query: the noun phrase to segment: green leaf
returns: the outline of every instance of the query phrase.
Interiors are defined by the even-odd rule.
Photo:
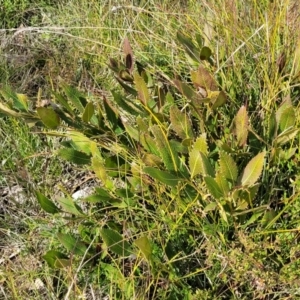
[[[61,104],[61,106],[65,108],[65,109],[70,115],[74,117],[75,115],[73,110],[70,106],[67,101],[64,97],[64,96],[58,93],[54,92],[52,92],[52,93],[57,101]]]
[[[111,126],[115,129],[117,127],[118,119],[117,113],[115,111],[111,106],[108,100],[104,96],[103,101],[104,107],[107,118]]]
[[[50,107],[38,107],[37,109],[37,113],[45,126],[51,129],[56,129],[60,124],[60,118],[56,112]]]
[[[76,255],[83,256],[85,255],[87,251],[87,247],[85,243],[81,242],[79,239],[74,237],[70,234],[58,233],[57,236],[58,239],[65,248],[72,253]]]
[[[219,213],[221,217],[224,221],[224,222],[228,224],[228,220],[226,212],[222,204],[218,202]]]
[[[149,153],[145,153],[142,158],[142,160],[145,164],[146,166],[150,166],[159,167],[162,163],[161,158],[153,154]]]
[[[43,254],[43,259],[46,261],[49,266],[49,267],[54,268],[59,267],[59,263],[57,263],[61,260],[66,260],[69,258],[65,254],[58,251],[53,250],[49,250],[44,256]]]
[[[291,106],[290,106],[283,110],[283,111],[281,115],[279,125],[282,132],[289,128],[294,126],[296,118],[296,116],[294,108]]]
[[[191,71],[191,79],[194,84],[197,88],[203,88],[207,91],[218,91],[218,85],[216,81],[210,73],[206,68],[200,65],[197,71]]]
[[[170,108],[170,119],[173,130],[175,131],[180,138],[184,139],[189,138],[193,138],[193,133],[191,121],[187,114],[185,112],[181,112],[177,107],[178,106],[174,105]]]
[[[114,100],[117,104],[118,106],[131,115],[136,116],[140,116],[144,114],[142,110],[135,104],[130,100],[125,98],[117,92],[112,90],[111,92],[113,96]]]
[[[203,176],[209,176],[214,177],[214,170],[205,154],[201,152],[196,149],[194,149],[190,152],[189,161],[189,169],[190,167],[191,178],[192,178],[197,175],[200,174]]]
[[[226,178],[227,177],[224,177],[222,173],[219,171],[216,175],[216,176],[215,180],[219,187],[222,192],[223,196],[225,196],[229,193],[230,187],[228,182]]]
[[[267,228],[271,227],[270,224],[274,223],[272,222],[275,217],[276,217],[276,213],[274,209],[269,208],[269,209],[266,210],[263,217],[261,221],[263,227],[267,227]]]
[[[204,40],[202,36],[198,33],[197,33],[195,37],[196,37],[197,45],[198,43],[199,48],[202,48],[204,44]]]
[[[166,102],[167,104],[172,105],[176,102],[175,101],[171,93],[168,91],[166,95]]]
[[[137,90],[138,94],[139,101],[140,100],[143,104],[143,105],[147,106],[148,103],[150,98],[149,92],[146,84],[144,80],[138,73],[139,72],[135,72],[134,75],[135,86]]]
[[[254,157],[249,162],[244,170],[241,180],[242,187],[243,186],[251,186],[255,184],[261,175],[263,169],[264,163],[264,158],[266,153],[265,151],[258,154]]]
[[[116,77],[116,79],[126,92],[127,92],[135,97],[138,95],[137,91],[130,86],[123,82],[120,78]]]
[[[87,123],[90,121],[93,115],[95,110],[94,108],[94,104],[91,102],[87,103],[87,104],[85,108],[82,116],[82,120]]]
[[[192,178],[197,175],[202,173],[202,164],[201,157],[200,153],[202,153],[196,149],[192,149],[192,150],[189,154],[189,166],[191,175],[191,179]]]
[[[203,100],[201,96],[196,93],[189,85],[177,79],[173,80],[173,81],[180,93],[184,96],[189,100],[193,102],[196,101],[200,103],[205,103],[206,101],[207,100]]]
[[[143,170],[145,173],[149,175],[153,178],[167,185],[175,187],[182,179],[168,172],[157,169],[153,167],[145,167]]]
[[[273,142],[273,138],[274,140],[276,136],[276,130],[277,130],[276,126],[277,128],[276,116],[274,112],[271,112],[270,116],[269,114],[268,125],[268,137],[270,142]]]
[[[129,136],[136,141],[140,142],[141,140],[141,138],[139,130],[130,125],[126,122],[123,122],[124,127]]]
[[[17,98],[16,102],[18,102],[18,104],[17,105],[20,110],[25,111],[27,112],[28,110],[28,97],[24,94],[16,94]],[[16,106],[16,103],[13,105]]]
[[[205,205],[204,212],[214,211],[218,206],[218,203],[216,202],[213,202],[209,203],[206,207]]]
[[[272,159],[274,159],[276,163],[288,161],[294,156],[298,148],[299,147],[288,148],[290,149],[285,150],[278,147],[276,150],[274,148],[272,152],[273,154]]]
[[[120,256],[125,257],[129,256],[132,253],[130,244],[125,240],[123,238],[119,233],[111,229],[103,229],[99,232],[102,238],[106,245],[111,251]]]
[[[225,92],[221,91],[219,93],[218,91],[218,96],[216,98],[213,102],[212,109],[215,109],[219,107],[225,103],[226,101],[226,97],[227,99]]]
[[[167,136],[163,129],[157,125],[155,125],[151,127],[153,134],[155,137],[155,142],[157,146],[157,149],[161,155],[161,157],[167,169],[173,171],[178,171],[178,169],[180,165],[180,163],[178,155],[174,149],[172,145],[168,140]]]
[[[159,150],[157,149],[157,145],[155,141],[150,135],[151,134],[146,133],[145,134],[141,134],[140,138],[140,142],[145,149],[151,153],[158,156],[161,156],[161,154]]]
[[[298,38],[298,43],[297,41],[296,47],[293,47],[295,52],[294,51],[293,60],[294,61],[293,76],[294,76],[299,78],[300,68],[300,42]]]
[[[287,109],[287,108],[292,107],[292,103],[289,97],[288,97],[286,98],[285,98],[276,112],[276,120],[277,124],[280,124],[281,120],[282,113]]]
[[[83,95],[74,87],[66,85],[63,85],[63,89],[69,100],[77,110],[81,113],[85,112],[84,111],[84,107],[83,104],[85,101],[85,99]]]
[[[100,195],[95,194],[84,198],[84,199],[81,200],[83,201],[93,203],[100,203],[104,201],[103,197]]]
[[[141,251],[147,260],[149,261],[151,257],[152,251],[151,245],[149,240],[147,236],[143,236],[134,241],[134,243]]]
[[[248,116],[246,106],[242,105],[237,114],[235,118],[235,132],[237,140],[239,146],[245,146],[247,140],[248,134]]]
[[[233,159],[230,155],[222,151],[221,153],[220,151],[220,158],[219,162],[220,166],[220,172],[225,178],[229,180],[233,183],[237,180],[238,173],[238,169],[236,164]]]
[[[208,148],[206,138],[206,134],[201,134],[196,140],[194,144],[193,145],[193,149],[197,150],[201,152],[207,156],[208,154]]]
[[[46,197],[41,193],[37,191],[36,192],[37,199],[39,203],[43,210],[44,210],[48,213],[54,214],[60,212],[60,210],[51,200]]]
[[[92,202],[90,203],[107,202],[112,202],[116,200],[118,200],[117,199],[113,197],[105,190],[101,188],[96,188],[96,193],[83,199],[83,201]]]
[[[71,148],[61,148],[63,149],[59,149],[58,154],[61,157],[66,160],[76,164],[81,165],[90,164],[91,160],[90,156],[85,153],[81,152]]]
[[[206,176],[205,178],[204,176],[204,180],[206,184],[207,189],[208,189],[211,194],[215,199],[219,199],[224,196],[222,191],[215,180],[211,177],[210,176]]]
[[[120,70],[118,74],[119,76],[123,81],[132,83],[134,80],[132,76],[131,75],[128,70],[122,69],[124,70]]]
[[[98,148],[96,142],[87,137],[82,133],[74,130],[70,130],[68,131],[67,132],[67,136],[71,138],[73,142],[72,146],[74,146],[75,150],[77,150],[85,153],[89,155],[89,154],[101,156]]]
[[[199,50],[194,44],[191,39],[182,33],[183,32],[178,31],[177,34],[177,38],[179,42],[183,45],[188,55],[195,61],[200,62],[200,54]]]
[[[297,128],[290,128],[279,134],[275,140],[275,142],[277,145],[278,146],[282,146],[287,143],[294,139],[298,134],[299,133],[299,129]]]
[[[28,110],[28,99],[26,95],[20,94],[15,93],[9,86],[5,86],[0,89],[0,93],[6,102],[11,103],[12,101],[12,107],[20,111],[27,112]]]
[[[64,268],[68,268],[72,266],[72,263],[75,261],[72,259],[65,259],[61,258],[63,259],[57,259],[55,262],[55,263],[54,267],[60,269]]]
[[[105,168],[103,160],[99,157],[98,156],[94,156],[92,159],[92,168],[98,178],[104,183],[105,183],[107,179],[107,175],[106,168]]]
[[[256,184],[250,187],[245,188],[247,189],[241,189],[241,192],[239,194],[239,199],[240,201],[245,200],[252,208],[253,206],[253,201],[258,191],[260,184]]]
[[[83,216],[83,213],[81,212],[79,207],[75,204],[73,199],[69,197],[67,198],[59,198],[57,201],[61,206],[63,210],[67,213],[68,213],[79,216]]]
[[[5,105],[3,105],[0,101],[0,111],[6,115],[19,118],[22,117],[22,118],[25,117],[24,114],[17,112],[11,109]]]
[[[212,53],[211,49],[205,46],[203,47],[202,48],[200,54],[200,59],[203,60],[208,60],[212,54]]]

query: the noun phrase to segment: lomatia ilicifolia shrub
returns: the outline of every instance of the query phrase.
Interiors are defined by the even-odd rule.
[[[57,241],[66,250],[52,249],[43,256],[51,268],[63,269],[79,263],[88,270],[100,267],[104,279],[115,287],[117,295],[125,295],[126,300],[144,293],[160,298],[193,293],[212,288],[207,270],[213,266],[206,264],[211,254],[201,250],[204,237],[218,236],[225,241],[225,236],[238,228],[246,229],[250,226],[259,228],[268,227],[276,215],[263,196],[271,191],[265,179],[277,162],[289,160],[295,153],[294,140],[298,138],[299,130],[296,126],[296,112],[290,100],[286,97],[278,109],[259,121],[266,130],[256,132],[250,121],[249,113],[246,104],[241,105],[234,116],[227,115],[228,96],[213,74],[215,67],[212,51],[204,45],[201,36],[196,36],[196,42],[178,31],[177,39],[194,65],[189,75],[190,82],[183,81],[179,75],[170,80],[163,75],[155,76],[135,58],[129,40],[125,39],[123,46],[124,59],[110,58],[109,65],[119,86],[104,97],[88,96],[70,85],[62,85],[60,91],[53,91],[53,101],[44,106],[39,95],[35,110],[26,95],[18,94],[7,88],[0,90],[3,100],[0,109],[3,113],[44,126],[54,134],[65,137],[57,154],[65,160],[92,170],[99,181],[92,195],[75,202],[71,197],[51,199],[38,190],[36,196],[43,210],[50,214],[59,214],[67,220],[72,220],[72,227],[65,231],[54,234]]]

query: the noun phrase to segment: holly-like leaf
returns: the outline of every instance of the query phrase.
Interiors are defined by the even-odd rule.
[[[69,114],[74,117],[75,115],[74,111],[73,110],[69,104],[67,100],[62,94],[52,91],[53,96],[54,94],[55,99]]]
[[[276,136],[277,127],[276,116],[274,112],[271,112],[268,119],[268,137],[270,142],[273,142],[273,140]]]
[[[217,93],[219,94],[218,95],[215,100],[211,103],[213,103],[212,108],[213,109],[215,109],[221,106],[226,102],[227,98],[225,92],[221,91]]]
[[[116,77],[116,79],[126,92],[134,96],[135,97],[137,97],[138,94],[136,90],[130,86],[126,84],[123,80],[118,77]]]
[[[294,108],[291,106],[288,107],[282,111],[280,118],[279,125],[281,132],[282,132],[289,128],[294,126],[296,120],[296,116]]]
[[[63,85],[64,91],[68,98],[68,99],[76,109],[78,109],[80,113],[83,113],[84,111],[84,106],[86,105],[86,101],[83,94],[74,87],[73,86]]]
[[[87,251],[87,247],[86,244],[80,241],[79,238],[76,238],[70,234],[58,233],[57,236],[58,239],[65,248],[73,254],[81,256],[83,256],[85,255]]]
[[[201,134],[196,140],[194,144],[193,145],[193,149],[197,150],[201,152],[206,155],[208,155],[208,148],[206,138],[206,134]]]
[[[121,94],[116,91],[112,90],[111,92],[113,96],[114,100],[118,105],[118,106],[131,115],[136,116],[140,116],[144,114],[144,113],[136,104],[132,102],[132,100],[127,99],[121,95]]]
[[[141,102],[142,102],[146,107],[148,103],[150,98],[149,92],[146,84],[144,80],[138,73],[139,72],[135,72],[134,75],[135,86],[138,92],[138,97]]]
[[[176,78],[173,82],[181,94],[191,101],[194,102],[196,101],[198,104],[207,102],[202,96],[198,94],[187,84],[177,79]]]
[[[120,70],[118,74],[119,76],[123,81],[132,83],[134,80],[132,76],[126,68],[126,70],[124,69],[125,70]]]
[[[247,189],[242,189],[240,194],[239,195],[239,200],[245,200],[252,208],[253,206],[253,201],[258,191],[260,184],[255,184],[255,185],[245,188]]]
[[[221,153],[220,151],[220,158],[219,162],[220,166],[220,172],[225,178],[229,180],[233,183],[237,180],[238,172],[237,166],[232,157],[228,154],[222,151]]]
[[[78,216],[82,216],[83,214],[80,208],[75,204],[73,199],[69,197],[67,198],[61,198],[57,199],[57,201],[61,206],[63,210],[67,213],[69,213]]]
[[[177,33],[177,38],[179,42],[183,45],[188,55],[195,61],[200,62],[200,52],[198,48],[198,47],[195,46],[191,39],[181,32],[179,30]]]
[[[109,102],[106,98],[107,97],[103,97],[103,102],[106,115],[109,122],[113,129],[117,127],[118,120],[118,116],[114,109],[112,108],[110,103]]]
[[[173,130],[177,133],[178,136],[183,139],[189,138],[193,138],[193,133],[191,121],[187,114],[185,112],[181,112],[176,105],[175,105],[170,108],[170,119]]]
[[[191,177],[192,178],[197,175],[200,174],[203,176],[209,176],[214,177],[215,173],[213,168],[210,163],[206,155],[196,149],[192,149],[189,156],[189,165]]]
[[[277,124],[280,124],[281,120],[282,113],[288,108],[292,107],[292,103],[290,97],[286,97],[283,101],[280,106],[276,112],[276,120]]]
[[[56,129],[60,124],[60,118],[56,112],[50,107],[38,107],[37,110],[37,112],[41,120],[45,126],[51,129]]]
[[[286,130],[279,134],[275,140],[275,143],[278,145],[276,146],[281,146],[293,140],[299,133],[299,129],[297,128],[290,128]]]
[[[180,163],[178,155],[175,150],[173,146],[169,141],[163,129],[157,125],[153,125],[151,129],[155,138],[155,142],[157,146],[157,150],[158,150],[165,165],[168,170],[174,171],[178,171]]]
[[[130,244],[117,232],[111,229],[102,229],[101,231],[100,229],[100,234],[107,247],[113,252],[118,255],[122,257],[126,257],[130,255],[132,253]]]
[[[11,103],[12,101],[12,107],[20,111],[27,112],[28,110],[28,98],[26,95],[22,94],[18,94],[13,91],[9,86],[3,86],[0,90],[0,94],[4,99],[6,103]]]
[[[36,196],[39,203],[43,210],[44,210],[48,213],[54,214],[60,212],[60,209],[49,199],[41,193],[37,191],[36,192]]]
[[[197,71],[191,71],[191,79],[196,88],[202,88],[206,90],[207,91],[218,91],[218,85],[216,81],[210,73],[206,68],[200,65]]]
[[[92,159],[92,168],[98,178],[104,183],[106,182],[107,178],[107,174],[106,169],[104,165],[103,159],[101,157],[95,156]]]
[[[73,163],[80,165],[90,164],[91,158],[90,156],[83,152],[75,150],[76,149],[70,148],[62,148],[58,150],[58,155],[64,159]]]
[[[67,265],[61,262],[64,261],[69,260],[68,256],[63,253],[53,250],[49,250],[44,256],[43,254],[43,258],[51,268],[61,268],[65,266]]]
[[[90,121],[94,113],[94,104],[91,102],[87,103],[87,104],[85,108],[82,116],[82,120],[87,123]]]
[[[243,105],[239,110],[235,118],[235,132],[238,144],[241,147],[245,145],[247,140],[248,134],[248,116],[246,106]]]
[[[230,189],[230,188],[229,184],[228,179],[226,179],[220,171],[216,174],[216,176],[215,180],[219,187],[222,192],[223,196],[226,196],[228,193]]]
[[[241,180],[242,187],[243,186],[251,186],[255,184],[261,175],[263,169],[264,163],[264,158],[266,153],[265,151],[258,154],[254,157],[249,162],[244,170]]]
[[[183,179],[172,174],[168,172],[157,169],[153,167],[145,167],[143,170],[145,173],[149,175],[153,178],[167,185],[172,186],[176,186],[179,182],[183,180]]]
[[[151,245],[149,240],[147,236],[143,236],[134,241],[134,243],[141,251],[147,260],[149,261],[151,257],[152,251]]]
[[[217,183],[214,179],[215,178],[209,177],[211,176],[208,176],[204,177],[204,180],[207,188],[211,194],[215,199],[219,199],[224,196],[223,192]]]

